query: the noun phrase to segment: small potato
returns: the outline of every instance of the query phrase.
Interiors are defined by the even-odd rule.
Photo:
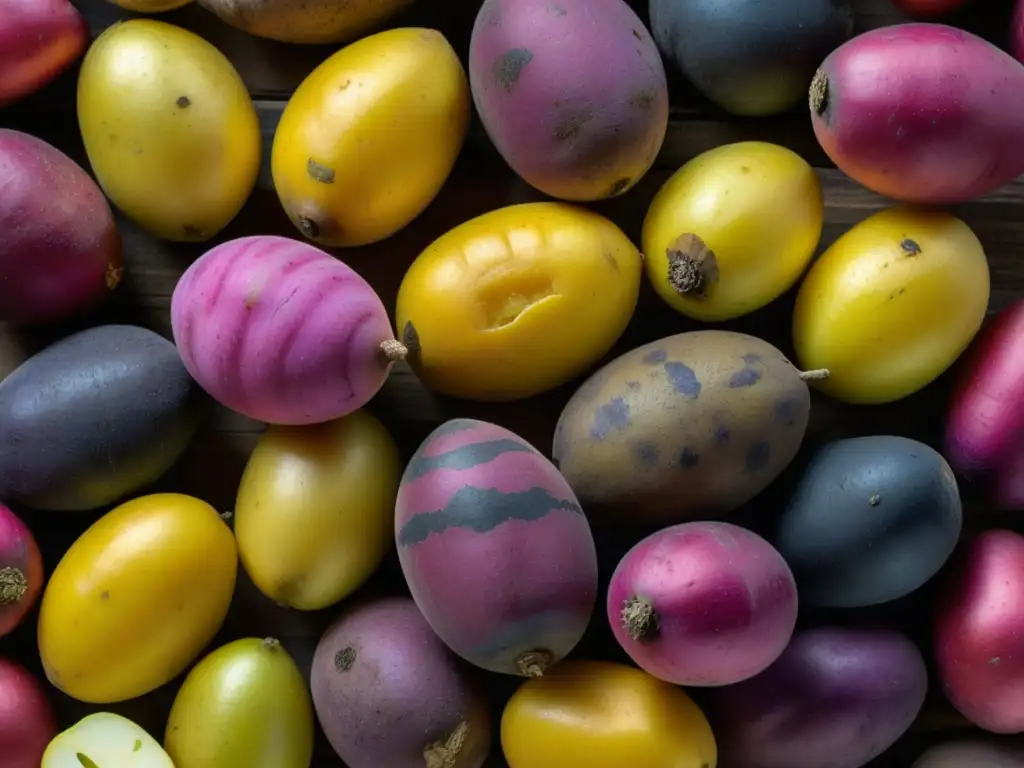
[[[117,714],[106,712],[98,712],[84,718],[55,737],[44,754],[40,768],[141,768],[176,768],[159,743],[144,729],[135,723]]]
[[[83,16],[69,0],[5,0],[0,7],[0,106],[12,103],[39,90],[55,78],[83,54],[89,44],[89,27]]]
[[[409,363],[429,387],[451,396],[496,401],[524,398],[549,390],[584,372],[613,346],[628,324],[638,301],[643,258],[625,234],[610,220],[582,208],[561,203],[546,202],[515,205],[492,211],[459,225],[436,240],[410,265],[398,291],[396,319],[402,343],[409,349]]]
[[[944,742],[931,747],[913,764],[912,768],[1020,768],[1024,763],[1024,744],[1018,740],[1014,742],[988,742],[979,740]]]

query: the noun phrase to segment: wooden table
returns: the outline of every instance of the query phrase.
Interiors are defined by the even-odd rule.
[[[674,170],[701,151],[732,141],[755,139],[781,143],[795,150],[818,168],[826,200],[826,223],[821,248],[887,202],[835,171],[814,139],[805,109],[774,119],[738,120],[717,110],[684,83],[673,82],[669,132],[654,169],[626,197],[593,205],[638,242],[641,220],[654,193]],[[186,7],[159,18],[194,30],[218,46],[235,64],[256,100],[264,135],[264,164],[257,189],[242,212],[216,242],[252,233],[300,236],[285,216],[272,188],[267,160],[275,127],[289,93],[336,47],[286,45],[258,39],[232,29],[198,7]],[[375,246],[336,253],[369,280],[391,309],[407,264],[434,238],[472,216],[508,204],[543,198],[509,172],[476,123],[459,166],[437,200],[403,232]],[[460,402],[429,393],[405,366],[399,366],[370,406],[390,428],[407,456],[440,421],[456,416],[478,417],[510,427],[543,450],[549,450],[555,419],[575,385],[527,401],[498,405]],[[785,498],[808,453],[827,439],[872,434],[899,434],[937,445],[948,381],[946,376],[924,391],[888,407],[855,408],[815,397],[810,429],[800,456],[778,482],[736,517],[753,527]],[[188,264],[214,242],[190,246],[160,241],[119,217],[127,261],[123,289],[87,323],[128,322],[146,325],[170,337],[169,300],[176,281]],[[194,494],[225,510],[232,509],[238,478],[263,426],[220,408],[208,421],[177,468],[157,488]],[[983,199],[955,209],[981,238],[990,260],[993,287],[990,312],[999,311],[1024,291],[1024,178]],[[307,669],[322,628],[337,612],[302,613],[280,609],[259,594],[242,574],[233,608],[216,645],[241,636],[276,636]],[[36,95],[0,113],[0,126],[25,130],[55,144],[87,168],[73,110],[77,71],[71,71]],[[872,766],[905,766],[929,743],[968,726],[934,689],[924,711],[906,738]],[[478,0],[423,0],[400,24],[440,28],[464,58]],[[697,327],[668,308],[645,285],[638,312],[611,357],[650,340]],[[845,623],[882,620],[911,634],[929,656],[928,620],[929,588],[885,608],[840,616]],[[39,540],[49,572],[73,541],[100,512],[81,515],[25,514]],[[789,323],[792,292],[766,309],[722,327],[753,333],[790,352]],[[133,718],[160,738],[177,681],[149,695],[108,709]],[[980,2],[985,11],[953,17],[950,21],[1004,45],[1011,2]],[[0,642],[0,651],[40,673],[33,616],[18,631]],[[30,352],[78,325],[18,334],[0,328],[0,376],[11,344]],[[596,529],[605,575],[642,531]],[[905,20],[886,0],[856,0],[858,31]],[[575,655],[625,660],[599,616]],[[77,0],[95,35],[128,13],[103,0]],[[965,489],[966,533],[982,525],[1012,525],[983,508]],[[390,558],[368,589],[394,592],[404,589],[396,559]],[[97,709],[52,692],[63,726]],[[316,768],[341,765],[323,738],[318,735]],[[494,694],[496,718],[503,699],[520,681],[508,678]],[[837,618],[827,612],[803,611],[801,622],[820,623]],[[630,0],[645,18],[646,0]],[[504,766],[497,749],[492,765]]]

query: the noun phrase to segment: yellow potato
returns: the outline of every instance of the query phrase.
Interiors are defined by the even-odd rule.
[[[684,165],[663,186],[652,202],[643,224],[642,245],[648,277],[659,296],[680,313],[702,321],[722,321],[739,317],[762,307],[779,297],[797,281],[817,249],[822,230],[824,205],[819,181],[811,166],[791,150],[766,142],[739,142],[709,150]]]
[[[330,43],[353,39],[372,30],[412,5],[412,0],[300,0],[200,0],[199,4],[227,23],[250,34],[289,43]]]
[[[397,447],[384,426],[368,412],[358,411],[335,421],[299,427],[272,426],[264,433],[250,458],[241,481],[235,509],[234,528],[242,563],[253,582],[263,593],[280,604],[303,610],[319,610],[339,601],[360,587],[380,564],[393,542],[393,513],[401,469]]]
[[[101,187],[114,204],[135,223],[162,238],[175,241],[204,241],[214,236],[234,218],[246,201],[256,181],[260,165],[261,137],[258,117],[246,87],[229,61],[211,43],[184,29],[151,19],[134,19],[111,26],[96,39],[85,56],[78,82],[77,111],[87,157]]]
[[[451,171],[466,136],[470,113],[469,83],[457,55],[440,32],[428,29],[406,28],[386,31],[363,39],[337,52],[313,71],[293,94],[283,113],[274,138],[271,161],[274,184],[287,215],[306,237],[328,247],[359,246],[384,239],[408,224],[435,198]]]
[[[612,347],[628,324],[636,306],[643,264],[638,250],[613,222],[591,211],[564,203],[544,202],[507,206],[470,220],[444,234],[417,257],[402,280],[397,299],[396,322],[414,371],[432,388],[448,395],[484,400],[512,400],[531,396],[562,384],[585,371]]]
[[[233,534],[214,508],[199,499],[181,494],[153,494],[128,501],[104,515],[84,532],[63,555],[44,590],[38,624],[38,648],[47,680],[67,695],[88,703],[114,703],[138,697],[170,681],[191,663],[221,627],[228,610],[236,581],[237,555]]]
[[[874,214],[845,233],[815,262],[800,288],[794,310],[793,337],[795,352],[803,367],[829,369],[828,378],[812,382],[812,386],[841,401],[860,404],[888,403],[908,396],[932,382],[957,359],[977,333],[985,317],[990,293],[989,267],[980,241],[964,222],[948,213],[900,206]]]
[[[117,714],[106,712],[100,712],[85,717],[69,728],[56,736],[49,744],[41,760],[40,768],[139,768],[182,768],[173,764],[170,758],[158,742],[137,724]]]
[[[145,13],[150,14],[161,13],[183,7],[194,0],[109,0],[122,8],[137,13]]]

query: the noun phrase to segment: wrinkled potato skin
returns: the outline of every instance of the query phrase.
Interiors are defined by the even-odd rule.
[[[701,331],[676,335],[644,345],[616,359],[594,374],[572,397],[560,417],[554,437],[553,458],[589,514],[620,514],[635,522],[670,523],[733,510],[760,492],[793,460],[806,430],[810,406],[810,393],[792,363],[773,345],[748,335],[723,331]]]
[[[228,24],[255,36],[291,43],[317,44],[347,41],[378,28],[398,13],[412,6],[414,0],[350,0],[339,2],[335,0],[199,0],[199,4]]]

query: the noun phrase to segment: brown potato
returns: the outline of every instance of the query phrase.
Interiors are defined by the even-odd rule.
[[[398,13],[410,7],[415,0],[294,0],[198,0],[199,4],[228,24],[256,36],[291,43],[320,44],[347,41],[378,28]]]
[[[779,350],[763,340],[743,334],[715,330],[679,334],[640,347],[617,358],[595,373],[572,397],[561,414],[554,437],[553,457],[587,512],[619,514],[630,521],[665,524],[731,511],[765,489],[794,458],[806,431],[811,399],[804,379],[814,374],[801,374]]]

